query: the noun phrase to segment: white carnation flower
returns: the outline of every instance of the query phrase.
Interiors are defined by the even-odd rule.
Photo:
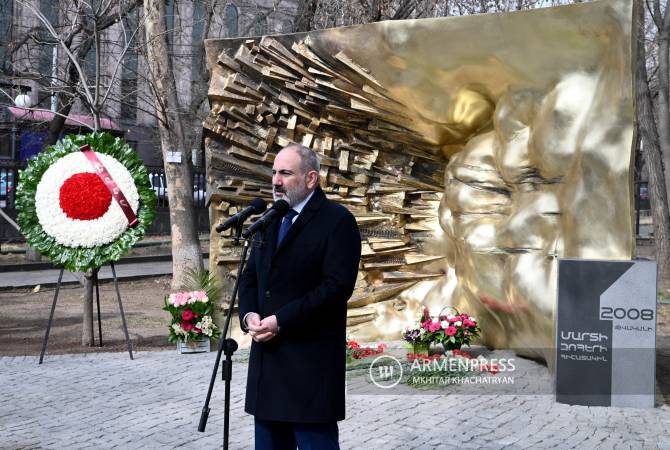
[[[94,169],[84,154],[80,152],[73,152],[59,159],[46,170],[37,186],[35,197],[35,206],[39,222],[45,232],[56,240],[59,244],[70,247],[84,247],[89,248],[109,243],[117,239],[128,228],[128,220],[120,206],[113,198],[106,212],[100,217],[90,220],[73,219],[67,216],[60,206],[60,187],[72,176],[81,173],[95,173]],[[104,165],[128,201],[133,212],[137,213],[139,206],[139,195],[132,176],[128,170],[112,156],[101,153],[95,152],[96,156]]]

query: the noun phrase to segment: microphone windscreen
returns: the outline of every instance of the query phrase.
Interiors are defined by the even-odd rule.
[[[287,213],[290,208],[290,207],[287,201],[280,199],[275,202],[271,208],[275,210],[279,216],[283,216]]]
[[[267,208],[267,202],[264,200],[260,198],[255,198],[250,202],[249,206],[251,206],[254,210],[254,214],[260,214],[264,212]]]

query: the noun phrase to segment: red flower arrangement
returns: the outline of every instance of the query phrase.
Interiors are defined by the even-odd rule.
[[[112,196],[109,190],[97,174],[91,173],[77,173],[68,178],[62,185],[59,192],[59,200],[60,206],[64,213],[71,219],[86,220],[91,220],[96,219],[104,215],[109,208],[112,200]]]
[[[383,353],[388,347],[388,345],[384,343],[378,344],[376,348],[370,347],[362,347],[359,343],[354,340],[350,340],[346,342],[346,347],[347,361],[351,361],[353,359],[360,359],[365,358]]]
[[[428,308],[424,308],[422,316],[413,328],[407,327],[403,333],[403,338],[412,348],[414,353],[420,353],[420,349],[428,349],[431,344],[442,344],[445,350],[450,350],[459,349],[464,345],[470,345],[471,340],[479,336],[481,331],[475,318],[464,313],[460,313],[454,309],[455,314],[440,314],[435,317],[430,315]]]

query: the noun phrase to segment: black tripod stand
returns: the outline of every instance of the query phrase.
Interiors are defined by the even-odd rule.
[[[237,277],[234,285],[230,302],[227,311],[223,329],[219,341],[217,354],[208,390],[205,402],[202,411],[198,428],[199,433],[205,431],[210,409],[209,404],[211,397],[221,356],[224,352],[226,357],[222,364],[222,378],[225,384],[224,415],[223,449],[228,450],[229,433],[230,399],[230,391],[232,375],[232,357],[238,346],[237,342],[231,338],[226,338],[230,328],[230,324],[237,296],[239,286],[239,282],[245,266],[248,249],[253,236],[244,241],[243,248],[238,268]],[[234,245],[239,244],[242,229],[240,224],[235,230]]]
[[[42,364],[48,341],[56,305],[64,271],[61,267],[49,318],[45,335],[43,340],[39,363]],[[114,264],[110,263],[111,268],[120,311],[125,338],[129,354],[131,360],[133,360],[132,347],[128,332],[120,293]],[[99,284],[98,274],[99,267],[93,270],[93,280],[96,294],[97,316],[99,339],[99,347],[103,347],[102,338],[101,316],[100,307]],[[93,341],[95,339],[93,334]]]

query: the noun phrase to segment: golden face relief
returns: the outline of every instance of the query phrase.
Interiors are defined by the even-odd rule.
[[[210,40],[206,45],[212,78],[209,94],[212,112],[205,121],[209,184],[213,193],[212,224],[217,223],[256,196],[271,199],[271,166],[277,151],[292,141],[312,146],[322,157],[320,182],[328,196],[353,210],[362,232],[363,256],[356,290],[349,304],[349,336],[361,339],[399,339],[402,328],[414,322],[424,304],[436,313],[448,305],[477,317],[483,327],[483,343],[497,347],[512,347],[527,355],[550,359],[553,342],[553,312],[555,307],[557,262],[560,257],[631,259],[633,250],[631,182],[633,119],[631,64],[632,3],[622,0],[504,14],[388,22],[249,40]],[[236,251],[225,238],[213,233],[210,252],[213,269],[224,275],[234,266]]]

